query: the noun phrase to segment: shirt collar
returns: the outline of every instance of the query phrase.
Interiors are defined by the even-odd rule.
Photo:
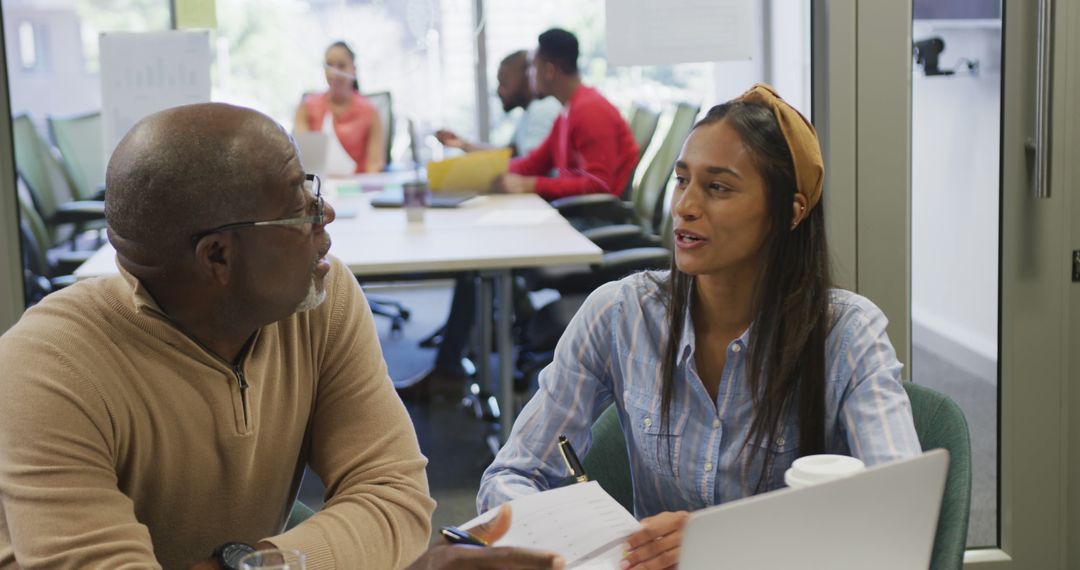
[[[692,317],[693,303],[693,295],[688,295],[686,311],[684,315],[683,321],[678,360],[678,365],[683,366],[693,356],[696,349],[696,340]],[[749,327],[740,334],[732,343],[741,345],[745,349],[748,345],[750,333],[753,327],[753,322]]]
[[[165,314],[147,288],[142,284],[140,280],[123,267],[117,258],[116,264],[120,274],[130,291],[130,301],[136,312],[147,312],[162,316],[166,315]]]

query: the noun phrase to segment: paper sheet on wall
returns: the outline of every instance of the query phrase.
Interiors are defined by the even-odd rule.
[[[177,29],[200,28],[207,28],[212,29],[217,27],[216,12],[216,0],[175,0],[175,11],[176,25]]]
[[[757,3],[742,0],[606,0],[606,28],[608,62],[612,65],[662,65],[693,62],[748,60],[752,55],[755,26],[753,8]]]
[[[142,33],[111,32],[101,34],[99,38],[101,68],[102,112],[104,147],[108,158],[127,131],[139,120],[155,112],[176,106],[210,101],[210,66],[209,31],[173,31]]]
[[[569,568],[618,569],[622,554],[622,546],[627,536],[641,527],[638,521],[599,486],[596,481],[583,484],[575,484],[519,498],[510,503],[512,511],[510,530],[493,545],[523,547],[561,553]],[[470,528],[491,518],[496,512],[490,511],[461,526]]]

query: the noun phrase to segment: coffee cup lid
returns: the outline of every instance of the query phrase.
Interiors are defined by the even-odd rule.
[[[820,454],[802,457],[793,462],[791,467],[785,474],[785,480],[789,486],[807,486],[855,474],[865,469],[864,463],[857,458],[841,455]]]

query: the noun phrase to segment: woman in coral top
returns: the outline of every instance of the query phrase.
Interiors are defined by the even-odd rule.
[[[339,41],[331,45],[325,53],[325,71],[328,88],[327,92],[305,96],[297,111],[294,126],[295,132],[302,132],[328,130],[323,126],[330,120],[338,140],[343,148],[356,164],[355,172],[379,172],[385,165],[386,150],[384,145],[383,126],[375,106],[360,94],[356,77],[355,55],[345,42]]]

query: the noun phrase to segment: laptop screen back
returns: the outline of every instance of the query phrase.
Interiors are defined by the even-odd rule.
[[[905,570],[928,567],[948,468],[948,453],[943,450],[933,450],[920,456],[875,467],[853,476],[797,490],[783,489],[696,512],[691,517],[685,529],[679,566],[680,570],[701,570],[721,568],[762,568],[852,570]]]

